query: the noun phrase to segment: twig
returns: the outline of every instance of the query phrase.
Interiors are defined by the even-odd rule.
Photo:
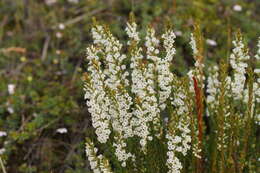
[[[3,161],[0,155],[0,162],[3,173],[7,173],[3,163]]]
[[[8,21],[8,17],[6,14],[3,18],[2,22],[0,24],[0,32],[5,32],[4,31],[4,27],[7,23]],[[0,35],[0,43],[2,41],[3,35]],[[1,30],[2,30],[3,31],[1,31]],[[2,33],[0,33],[0,34],[1,34]]]
[[[26,48],[18,47],[8,47],[10,48],[5,48],[0,50],[1,52],[5,53],[14,52],[24,54],[26,53]]]
[[[45,40],[43,49],[42,53],[41,60],[44,61],[47,55],[47,51],[49,46],[50,38],[50,37],[51,36],[47,35]]]
[[[94,10],[88,13],[83,14],[72,19],[67,21],[67,22],[64,23],[64,26],[68,26],[79,22],[85,18],[91,16],[104,10],[106,9],[104,8],[101,8]],[[58,28],[58,25],[57,25],[52,29]]]
[[[203,119],[202,114],[203,116],[203,110],[202,95],[202,91],[200,87],[198,86],[198,82],[196,78],[194,76],[193,79],[194,85],[196,100],[196,105],[198,117],[197,116],[198,120],[198,126],[199,134],[198,133],[199,146],[200,150],[202,148],[203,128]],[[203,158],[201,155],[201,159],[198,160],[198,172],[201,173],[203,172],[202,162]],[[200,154],[202,155],[202,150]]]
[[[38,129],[37,128],[37,133],[41,133],[41,131],[53,124],[60,120],[60,118],[57,118],[53,120],[47,124]]]
[[[75,68],[72,79],[72,81],[71,79],[72,83],[75,81],[77,74],[78,69],[80,66],[82,62],[83,61],[79,60]]]
[[[65,163],[61,169],[60,168],[60,172],[64,172],[65,167],[69,165],[66,165],[66,162],[69,161],[75,152],[75,150],[82,138],[80,137],[82,136],[75,136],[72,140],[72,145],[70,150],[66,156],[65,160],[64,158],[64,163]],[[81,128],[80,126],[79,128],[81,132],[84,132],[87,128],[89,125],[89,121],[87,117],[82,124]]]

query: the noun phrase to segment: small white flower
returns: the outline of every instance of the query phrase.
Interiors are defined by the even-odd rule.
[[[13,95],[15,91],[15,85],[13,84],[8,84],[8,93],[11,95]]]
[[[124,162],[120,165],[122,165],[122,167],[126,167],[126,162]]]
[[[242,11],[242,7],[239,5],[237,4],[233,6],[233,10],[238,12]]]
[[[89,141],[88,141],[86,143],[85,151],[89,161],[91,169],[92,169],[94,173],[112,173],[108,160],[101,154],[99,155],[97,155],[97,148],[95,148],[93,142]]]
[[[50,6],[56,3],[58,1],[56,0],[45,0],[46,5],[49,5]]]
[[[254,73],[260,74],[260,69],[254,69]]]
[[[7,111],[11,114],[15,113],[14,112],[14,109],[13,108],[9,106],[7,109]]]
[[[258,46],[257,52],[255,56],[256,59],[259,60],[260,60],[260,38],[259,36],[258,41],[257,48]]]
[[[65,128],[60,128],[55,131],[58,133],[63,134],[68,132],[69,131]]]
[[[61,50],[56,50],[56,54],[59,55],[61,54]]]
[[[0,137],[7,136],[7,133],[4,131],[0,131]]]
[[[5,148],[1,148],[0,151],[0,155],[1,155],[7,150]]]
[[[207,39],[206,42],[208,45],[213,46],[217,46],[217,45],[216,41],[211,39]]]
[[[58,26],[58,27],[60,30],[64,30],[65,29],[65,25],[62,23],[61,22]]]
[[[192,32],[191,34],[191,37],[190,44],[193,52],[193,56],[194,55],[198,54],[198,50],[196,45],[196,41],[194,36]]]
[[[61,32],[57,32],[56,35],[57,38],[61,38],[62,37],[62,33]]]
[[[165,117],[164,120],[165,123],[168,123],[169,119],[168,117]]]
[[[68,2],[76,4],[80,1],[78,0],[68,0]]]
[[[182,34],[182,31],[176,31],[174,32],[176,36],[182,36],[183,32]]]

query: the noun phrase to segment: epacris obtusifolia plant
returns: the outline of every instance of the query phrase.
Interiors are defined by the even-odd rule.
[[[152,27],[148,27],[143,46],[137,30],[137,26],[132,15],[125,30],[129,38],[127,45],[127,51],[123,51],[125,47],[113,35],[105,25],[94,22],[92,33],[94,43],[87,48],[88,69],[84,76],[87,105],[92,119],[92,125],[95,130],[96,138],[86,140],[86,153],[93,173],[152,173],[209,172],[213,173],[226,172],[257,172],[257,165],[258,160],[257,149],[256,129],[259,125],[260,84],[258,62],[260,58],[260,40],[258,44],[258,51],[255,57],[250,57],[241,35],[237,34],[236,38],[233,42],[234,47],[228,61],[222,60],[220,64],[208,68],[204,68],[203,37],[197,24],[195,29],[190,42],[195,62],[194,68],[185,76],[180,77],[173,73],[174,69],[173,59],[176,51],[174,47],[175,35],[171,27],[166,27],[164,34],[159,38],[155,36],[155,31]],[[208,125],[203,121],[203,117],[208,117]],[[256,62],[256,66],[253,70],[252,62]]]

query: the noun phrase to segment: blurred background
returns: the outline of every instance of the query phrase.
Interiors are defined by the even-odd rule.
[[[195,21],[200,21],[203,34],[205,38],[205,49],[206,65],[211,65],[228,56],[232,46],[231,42],[237,29],[241,30],[249,47],[251,56],[255,53],[257,39],[260,35],[260,0],[254,0],[0,0],[0,154],[8,173],[82,173],[90,172],[84,151],[84,137],[94,134],[89,121],[90,116],[85,105],[83,87],[83,83],[81,79],[82,73],[86,70],[85,49],[92,42],[90,31],[92,22],[91,18],[95,17],[100,21],[108,25],[113,33],[124,43],[127,37],[124,31],[129,13],[133,10],[142,36],[146,35],[145,30],[148,25],[152,25],[157,31],[158,35],[162,33],[164,24],[168,21],[172,23],[177,36],[176,43],[177,54],[174,59],[174,63],[177,74],[182,75],[188,71],[188,67],[193,65],[191,50],[189,46],[189,38]]]

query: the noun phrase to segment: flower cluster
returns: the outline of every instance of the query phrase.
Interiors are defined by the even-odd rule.
[[[98,149],[94,147],[94,143],[88,140],[87,139],[86,145],[86,149],[85,147],[86,154],[88,158],[90,165],[90,166],[94,173],[112,173],[108,160],[102,155],[101,154],[97,156],[97,153]]]
[[[220,83],[218,77],[219,79],[219,72],[218,74],[219,69],[218,66],[213,66],[210,70],[210,74],[208,78],[207,79],[207,87],[206,91],[208,95],[206,100],[208,105],[210,105],[212,108],[213,109],[217,107],[218,105],[218,100],[214,100],[217,98],[217,95],[219,88]]]
[[[132,71],[131,78],[132,78],[132,82],[131,91],[135,96],[135,102],[136,102],[135,106],[133,110],[133,114],[134,116],[131,123],[132,123],[135,128],[134,129],[134,133],[135,135],[141,137],[140,144],[144,152],[146,149],[147,140],[150,138],[149,134],[148,121],[152,121],[147,119],[149,108],[148,87],[148,82],[145,77],[146,69],[142,53],[142,49],[137,46],[140,40],[138,35],[139,35],[137,31],[136,30],[136,26],[135,22],[130,24],[129,23],[126,29],[128,36],[131,40],[129,43],[130,44],[132,48],[131,53],[131,62],[130,67]]]
[[[257,80],[254,84],[255,92],[254,92],[256,97],[256,101],[259,105],[260,101],[260,78],[256,78],[258,79]],[[256,59],[259,63],[260,59],[260,38],[259,36],[257,47],[258,47],[257,52],[255,56]],[[255,74],[259,77],[260,75],[260,68],[255,68],[254,71]],[[259,113],[260,115],[260,112]]]
[[[191,33],[191,38],[190,43],[193,53],[194,56],[198,54],[199,52],[197,48],[197,46],[195,38],[193,33]]]
[[[149,121],[153,123],[153,126],[157,132],[160,128],[160,113],[157,94],[158,94],[158,91],[156,91],[156,87],[158,86],[156,73],[158,73],[157,65],[160,60],[158,56],[159,52],[158,45],[159,45],[159,41],[155,36],[155,31],[154,29],[149,27],[147,30],[147,34],[145,38],[145,44],[147,51],[146,50],[147,62],[148,60],[147,65],[145,71],[144,76],[148,84],[146,89],[147,91],[147,100],[149,104],[147,108],[148,113],[147,117]]]
[[[101,143],[105,143],[109,137],[110,132],[109,125],[109,121],[110,117],[108,115],[108,111],[109,101],[105,95],[104,87],[103,84],[104,80],[104,76],[101,72],[101,68],[100,67],[101,63],[98,61],[98,57],[94,54],[97,53],[97,49],[93,47],[91,47],[87,49],[88,57],[90,61],[89,66],[90,76],[86,76],[87,80],[89,79],[89,83],[86,83],[85,92],[86,90],[85,98],[88,99],[87,105],[89,106],[89,111],[92,115],[92,120],[93,126],[96,130],[96,134],[98,135],[98,139]]]
[[[173,95],[171,98],[171,103],[172,105],[175,109],[171,117],[166,137],[168,141],[167,144],[168,150],[167,154],[168,158],[167,159],[167,163],[166,163],[169,169],[169,173],[176,173],[181,171],[182,167],[182,165],[179,158],[177,157],[178,153],[182,154],[182,156],[186,156],[188,151],[191,147],[190,142],[191,144],[190,123],[189,110],[187,100],[188,99],[187,92],[183,86],[182,85],[182,81],[177,80],[177,76],[173,76]]]
[[[256,101],[256,105],[253,106],[259,106],[260,102],[260,77],[259,79],[260,75],[260,69],[259,67],[254,69],[254,72],[258,78],[257,79],[253,84],[253,92],[255,93],[254,96]],[[257,48],[258,46],[257,52],[255,56],[257,62],[259,63],[260,59],[260,38],[259,36],[258,41]],[[258,111],[256,113],[256,123],[259,124],[260,124],[260,111],[258,108]]]
[[[178,146],[182,149],[178,152],[180,152],[185,156],[190,148],[191,137],[190,132],[190,119],[189,115],[190,111],[188,105],[189,105],[188,94],[184,87],[182,87],[183,85],[182,81],[177,81],[176,77],[175,79],[174,77],[174,92],[171,104],[174,106],[175,110],[175,114],[178,124],[175,125],[175,129],[180,133],[181,145],[182,146]]]
[[[128,37],[137,42],[141,41],[140,40],[137,30],[137,24],[133,22],[130,24],[131,23],[127,23],[127,26],[125,30],[128,36]],[[128,44],[129,45],[132,43],[129,41]]]
[[[231,85],[234,99],[237,100],[241,100],[243,97],[243,92],[245,84],[246,78],[245,76],[246,72],[247,65],[246,60],[250,59],[245,46],[244,44],[243,44],[241,36],[238,36],[234,42],[233,40],[233,44],[235,48],[232,50],[232,54],[230,56],[230,62],[232,69],[233,67],[234,74],[234,78]]]
[[[164,59],[160,59],[157,65],[158,75],[158,84],[160,89],[159,94],[159,101],[160,107],[163,111],[165,109],[166,105],[166,103],[165,103],[169,97],[171,93],[172,87],[171,85],[173,80],[173,74],[171,73],[170,66],[171,63],[176,51],[173,44],[174,44],[176,36],[172,30],[167,30],[165,34],[161,35],[164,40],[163,44],[166,51],[166,55]]]
[[[168,147],[168,151],[167,153],[168,159],[167,157],[167,162],[166,164],[169,169],[168,173],[180,173],[183,166],[178,158],[175,153],[177,153],[174,151],[181,151],[181,148],[177,147],[176,145],[179,143],[181,143],[181,138],[178,136],[172,137],[175,135],[168,135],[167,133],[166,137],[168,141],[167,143]]]
[[[128,72],[125,71],[126,67],[122,62],[126,59],[126,55],[120,53],[122,45],[109,31],[106,31],[104,27],[100,25],[98,25],[92,29],[92,33],[96,46],[100,48],[99,53],[104,56],[102,60],[106,63],[105,67],[101,71],[101,75],[104,77],[101,82],[103,86],[104,92],[104,97],[107,98],[106,106],[107,114],[110,118],[109,125],[111,122],[114,131],[118,140],[115,140],[114,145],[116,147],[116,155],[123,165],[125,165],[125,162],[132,154],[126,152],[125,148],[126,144],[123,138],[133,137],[132,127],[130,123],[131,114],[129,110],[132,104],[132,100],[125,88],[129,85],[128,76]],[[121,141],[118,145],[117,141]],[[107,133],[106,137],[110,136]],[[98,62],[101,64],[101,61]]]
[[[202,88],[206,87],[204,85],[204,83],[205,77],[203,73],[204,65],[200,54],[201,54],[200,50],[197,48],[198,44],[198,39],[192,32],[191,35],[190,45],[192,49],[193,57],[195,61],[195,65],[194,63],[195,68],[190,70],[187,75],[190,79],[190,91],[194,92],[195,91],[193,83],[194,77],[196,77],[199,81],[199,86]]]
[[[225,67],[221,67],[221,71],[218,66],[212,66],[214,67],[210,68],[209,75],[207,79],[207,87],[206,91],[208,95],[206,100],[208,107],[208,112],[210,117],[214,118],[218,125],[217,126],[217,132],[216,130],[217,139],[216,137],[217,143],[217,148],[218,150],[222,150],[227,147],[227,141],[226,141],[229,134],[227,134],[230,127],[229,123],[230,119],[230,114],[229,109],[230,109],[226,99],[225,100],[225,96],[230,97],[232,96],[229,94],[231,90],[231,77],[224,74]],[[219,108],[222,107],[222,109]]]
[[[100,59],[98,55],[96,54],[100,51],[92,45],[91,47],[87,48],[87,58],[89,61],[89,69],[88,67],[89,72],[86,76],[85,74],[86,81],[85,86],[85,99],[88,99],[87,104],[89,108],[90,109],[88,109],[92,116],[92,124],[96,131],[96,133],[98,137],[98,141],[102,143],[106,143],[108,139],[111,132],[109,126],[110,126],[110,122],[109,109],[110,101],[106,94],[104,83],[105,81],[105,76],[102,72]]]

